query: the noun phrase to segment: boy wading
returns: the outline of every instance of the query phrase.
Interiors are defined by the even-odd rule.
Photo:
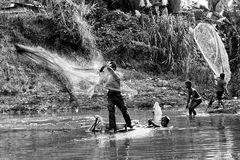
[[[227,84],[225,80],[225,75],[226,74],[222,73],[219,75],[221,76],[214,80],[217,80],[216,91],[216,97],[218,102],[218,106],[215,108],[218,108],[222,106],[224,109],[224,104],[222,100],[223,99],[223,95],[224,93],[229,96],[229,94],[227,90],[226,85]],[[211,107],[214,101],[214,99],[211,99],[208,105],[208,108]]]
[[[109,78],[106,84],[106,88],[108,88],[109,89],[107,95],[108,106],[109,116],[109,131],[114,131],[115,133],[117,129],[116,126],[115,109],[115,105],[117,106],[122,113],[124,119],[126,123],[126,126],[132,128],[131,121],[127,108],[126,104],[125,104],[123,96],[121,95],[120,88],[120,79],[118,75],[114,72],[116,70],[116,66],[115,62],[109,62],[109,64],[105,66],[103,66],[100,70],[100,72],[103,72],[104,68],[106,68],[110,74]]]
[[[188,90],[188,97],[187,104],[186,108],[189,109],[189,115],[192,116],[192,113],[195,117],[196,113],[195,108],[202,103],[202,99],[200,95],[197,91],[196,89],[192,88],[192,84],[191,81],[186,81],[185,83],[186,87]]]

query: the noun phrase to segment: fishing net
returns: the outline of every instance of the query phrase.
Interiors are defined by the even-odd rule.
[[[226,51],[223,43],[220,37],[213,26],[209,24],[205,23],[200,23],[195,27],[194,32],[194,38],[199,48],[205,59],[216,76],[218,76],[222,73],[226,74],[225,75],[225,79],[227,83],[230,81],[231,77],[231,73],[230,68],[228,55]]]
[[[131,83],[128,83],[125,81],[126,82],[122,81],[120,83],[120,91],[119,88],[111,88],[114,86],[118,86],[118,82],[116,81],[112,81],[112,79],[114,79],[113,75],[106,69],[104,69],[104,71],[100,73],[100,81],[103,85],[105,88],[113,90],[122,92],[123,94],[124,95],[130,99],[137,95],[138,93],[138,91],[134,89],[133,88],[135,87],[131,86]],[[120,71],[115,71],[115,74],[121,79],[125,78],[124,77],[123,73],[119,72]],[[109,83],[114,84],[109,86]]]
[[[18,52],[23,56],[31,60],[37,64],[44,67],[56,72],[66,79],[71,90],[74,95],[86,95],[90,97],[94,94],[95,88],[97,85],[103,88],[116,90],[121,91],[126,94],[131,98],[133,96],[137,94],[137,91],[127,86],[123,81],[121,84],[121,89],[117,88],[109,88],[105,87],[111,77],[111,75],[107,72],[102,73],[104,74],[99,74],[99,69],[103,66],[104,62],[102,57],[100,53],[99,54],[95,53],[95,54],[91,60],[87,61],[84,59],[80,59],[76,62],[68,59],[65,57],[60,56],[56,53],[53,53],[45,49],[40,47],[28,46],[17,44],[16,47]]]
[[[90,61],[83,60],[80,62],[75,62],[59,55],[55,53],[53,53],[43,48],[39,47],[33,47],[22,45],[16,45],[18,51],[21,51],[23,56],[28,58],[37,64],[41,66],[52,70],[64,77],[71,86],[71,90],[72,90],[74,94],[83,94],[87,95],[92,96],[93,92],[94,92],[94,88],[99,82],[100,78],[98,74],[98,70],[102,64],[103,63],[100,55],[98,56],[94,56],[92,60]]]

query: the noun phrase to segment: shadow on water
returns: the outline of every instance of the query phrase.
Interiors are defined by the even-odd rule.
[[[6,117],[2,116],[0,120],[0,151],[1,159],[22,159],[26,160],[35,159],[240,159],[240,138],[239,134],[240,128],[239,124],[240,120],[239,115],[226,115],[222,114],[216,115],[212,115],[201,113],[194,117],[189,117],[183,112],[162,111],[171,118],[170,127],[166,128],[136,128],[135,130],[124,133],[110,134],[106,133],[102,134],[98,133],[94,134],[87,131],[88,127],[92,124],[94,120],[92,114],[86,113],[80,113],[73,115],[39,116],[40,117]],[[139,119],[141,124],[145,124],[152,112],[144,110],[130,110],[133,119]],[[107,111],[93,113],[101,115],[107,120]],[[123,121],[119,112],[117,112],[117,121]]]

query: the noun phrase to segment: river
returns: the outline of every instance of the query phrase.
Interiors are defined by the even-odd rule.
[[[162,159],[166,160],[177,159],[182,159],[186,160],[191,159],[232,159],[236,160],[240,158],[240,116],[237,114],[208,114],[203,111],[198,111],[198,115],[194,118],[188,118],[186,110],[169,111],[163,110],[163,114],[167,115],[171,118],[169,128],[138,128],[135,130],[124,133],[110,134],[106,133],[102,134],[95,134],[88,132],[88,128],[94,121],[93,115],[97,114],[103,116],[107,121],[107,110],[99,111],[82,111],[77,113],[59,114],[49,114],[29,116],[17,115],[13,116],[5,115],[0,115],[0,160],[24,160],[73,159],[77,160],[96,159],[118,159],[129,160],[142,159],[146,160],[151,159]],[[150,118],[151,110],[143,110],[131,109],[130,112],[132,119],[139,119],[141,124],[146,124],[148,118]],[[116,110],[117,120],[123,122],[120,112]]]

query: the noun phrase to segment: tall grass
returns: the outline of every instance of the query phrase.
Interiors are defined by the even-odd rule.
[[[92,26],[91,26],[86,22],[85,18],[86,14],[88,14],[95,8],[91,5],[89,5],[85,4],[85,0],[79,1],[81,2],[77,4],[70,0],[52,0],[50,4],[52,4],[47,6],[47,7],[51,13],[51,17],[56,24],[56,27],[55,32],[60,38],[63,42],[65,42],[69,43],[74,46],[74,45],[78,48],[90,50],[91,53],[96,47],[95,38],[93,34],[92,33]]]
[[[128,63],[138,70],[142,68],[148,68],[148,71],[157,73],[166,72],[173,72],[174,74],[181,75],[186,72],[187,66],[187,59],[188,55],[195,55],[194,49],[196,46],[192,34],[188,28],[193,27],[194,22],[186,16],[178,15],[179,16],[174,15],[162,16],[155,20],[151,17],[147,15],[143,15],[140,21],[137,19],[127,15],[124,13],[115,11],[106,14],[100,23],[104,27],[98,28],[95,32],[99,39],[98,41],[99,45],[108,57],[113,57],[117,59],[122,63]],[[103,38],[100,36],[104,35]]]
[[[19,98],[19,96],[36,94],[45,97],[46,102],[46,106],[52,105],[51,101],[67,102],[66,100],[69,96],[64,95],[66,89],[68,89],[67,85],[64,81],[60,83],[55,83],[61,79],[53,72],[46,72],[45,68],[36,65],[23,58],[17,56],[11,43],[18,43],[30,45],[40,45],[49,48],[61,49],[58,52],[69,50],[63,54],[69,55],[67,54],[75,51],[74,56],[84,56],[86,59],[99,53],[96,49],[96,44],[94,35],[92,33],[92,28],[85,20],[85,14],[91,12],[91,6],[86,5],[83,0],[78,4],[77,4],[69,0],[47,0],[46,12],[35,13],[31,11],[27,11],[26,13],[16,14],[0,14],[0,61],[1,68],[0,73],[1,77],[0,82],[1,86],[0,90],[0,94],[12,95],[18,94],[13,100],[15,105],[20,105],[32,99],[23,98]],[[55,95],[60,98],[51,99]],[[43,106],[45,102],[40,102]]]
[[[158,52],[162,55],[153,55],[153,59],[155,60],[155,63],[159,63],[169,66],[169,70],[171,70],[175,72],[176,73],[183,73],[184,69],[184,63],[186,60],[187,55],[190,54],[193,43],[191,36],[189,32],[189,27],[191,26],[191,22],[190,22],[182,16],[176,16],[170,15],[168,16],[161,16],[157,22],[153,24],[155,24],[154,30],[150,31],[150,35],[149,40],[151,45],[157,47],[161,50]]]

